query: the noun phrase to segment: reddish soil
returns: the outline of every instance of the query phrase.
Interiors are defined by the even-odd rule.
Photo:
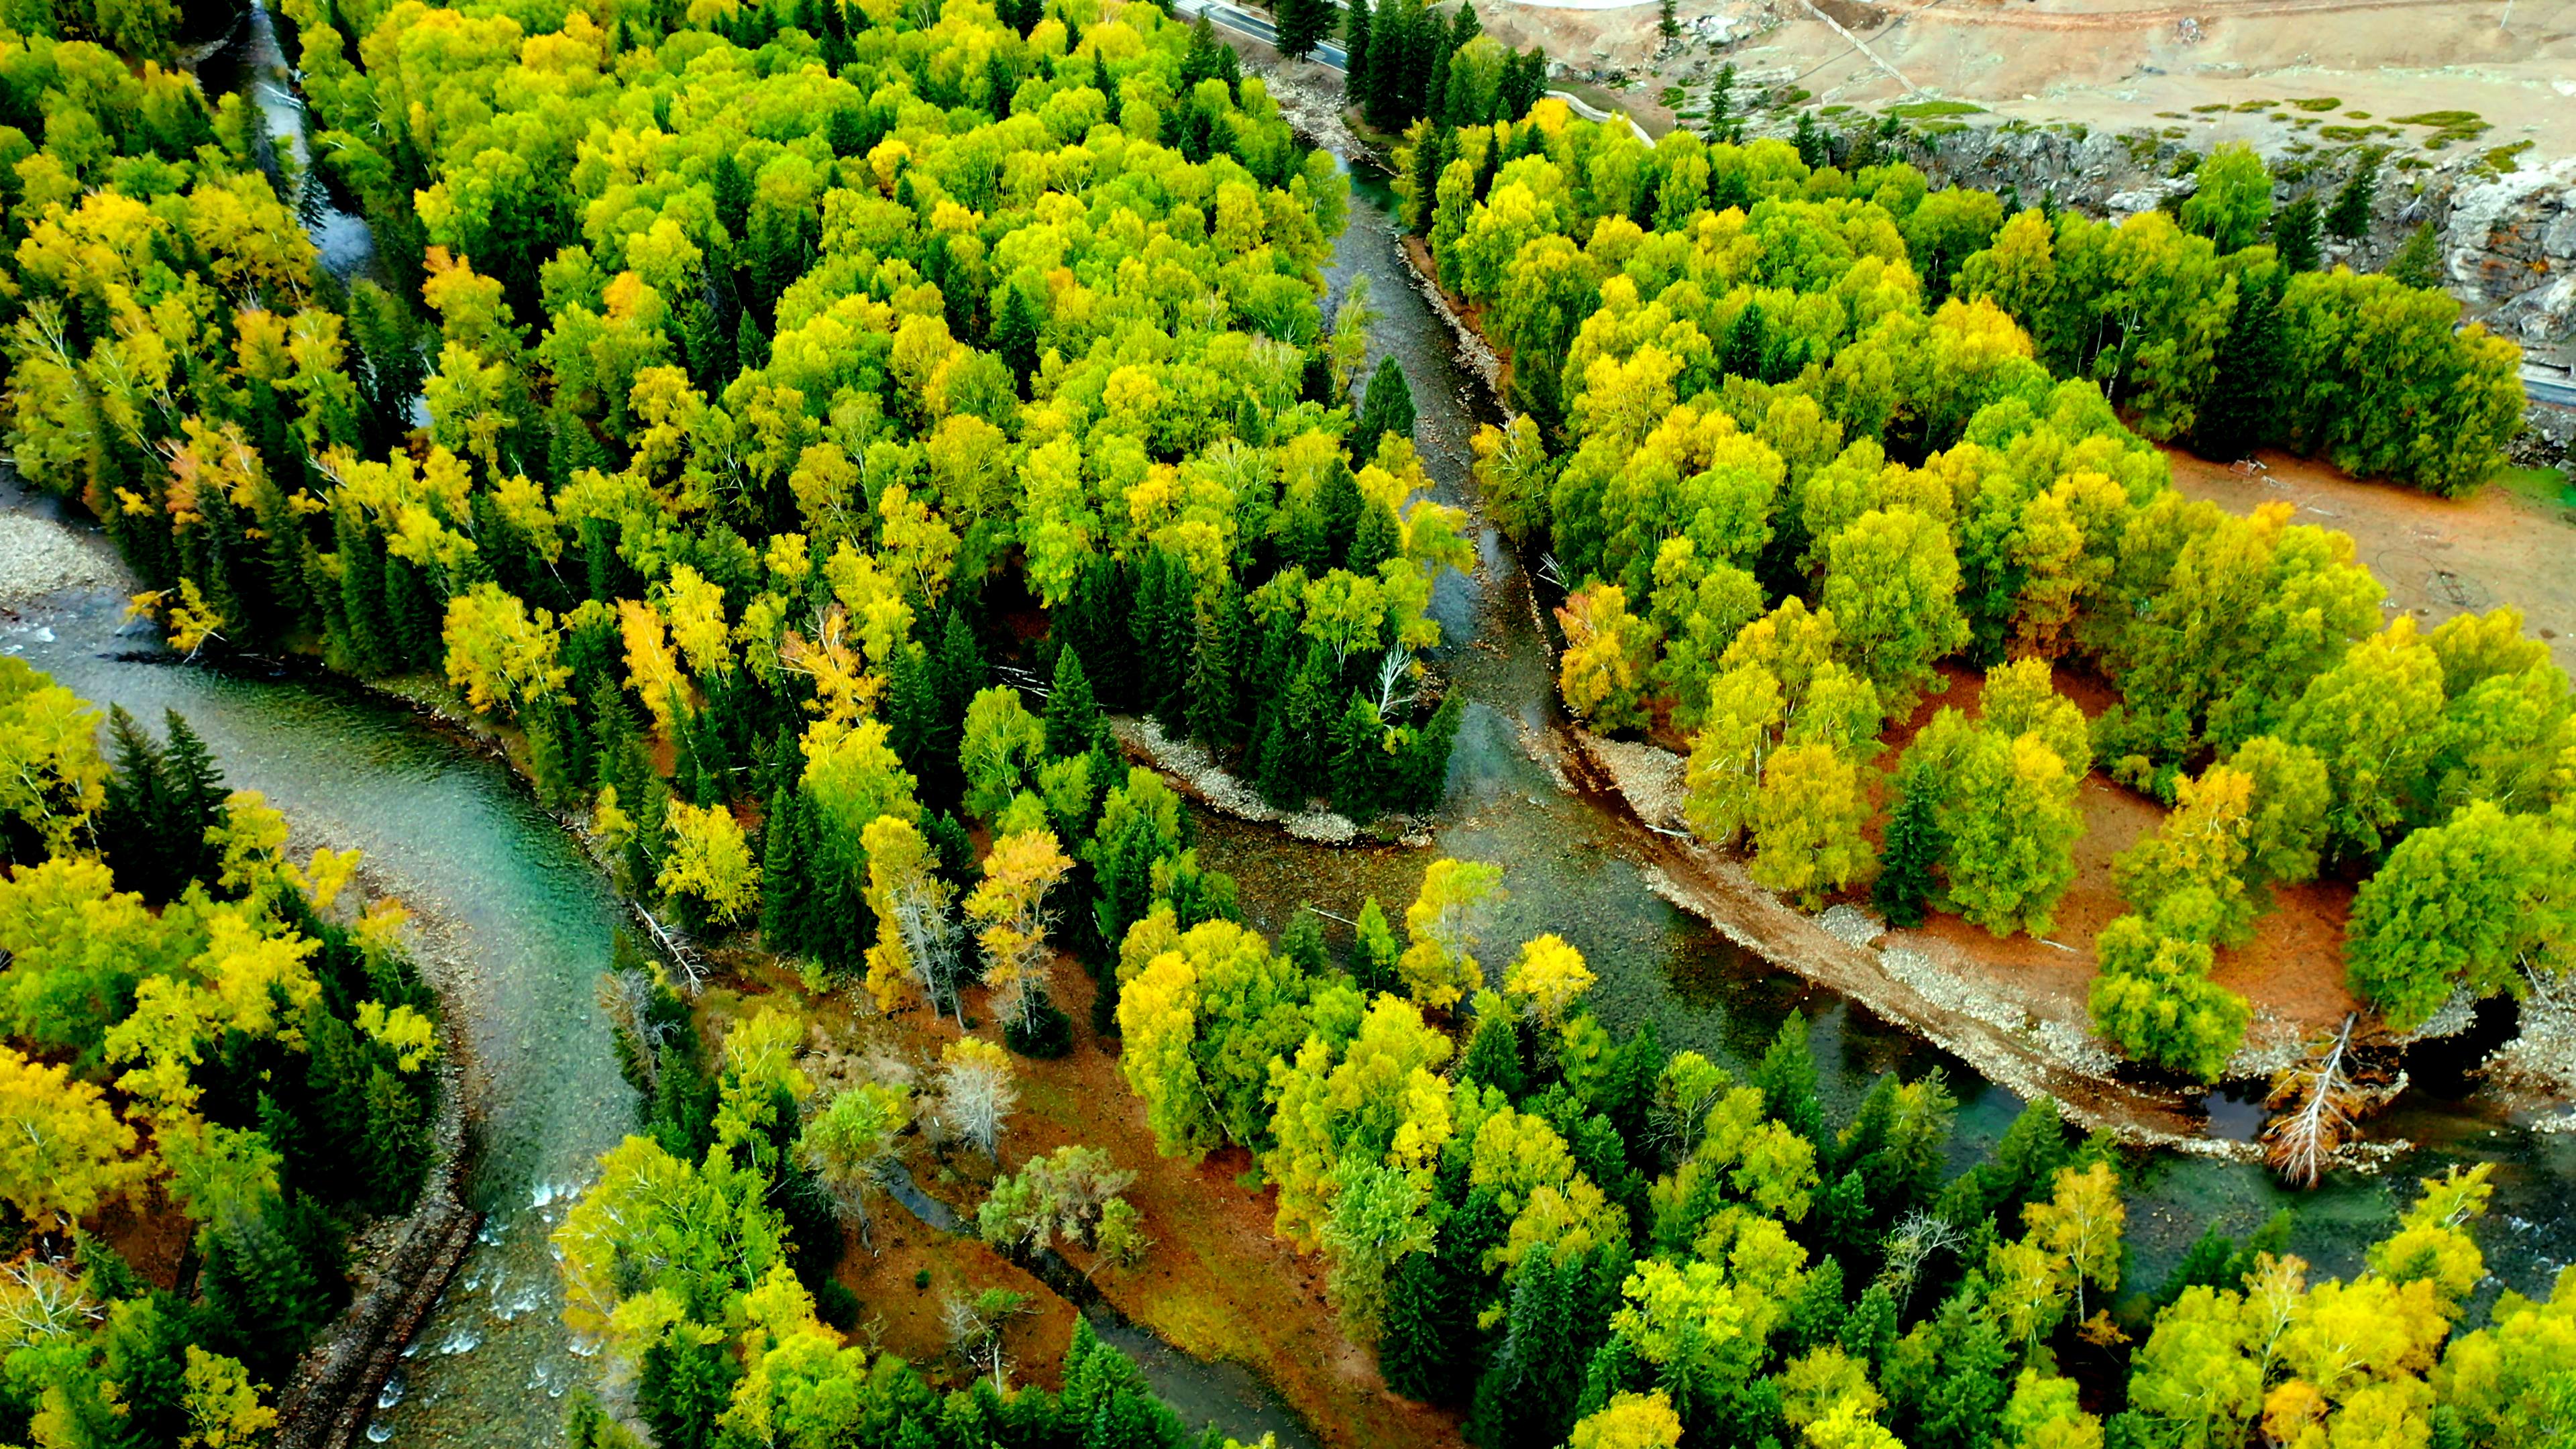
[[[2129,909],[2113,885],[2113,858],[2156,831],[2167,813],[2162,805],[2095,770],[2085,779],[2078,798],[2086,831],[2074,847],[2078,878],[2059,904],[2048,936],[1999,938],[1951,913],[1935,912],[1921,929],[1891,933],[1891,942],[1911,946],[2038,1015],[2082,1026],[2089,1021],[2087,993],[2098,966],[2092,943],[2101,928]],[[2283,890],[2256,924],[2256,940],[2220,951],[2213,979],[2244,996],[2255,1006],[2257,1021],[2278,1021],[2300,1034],[2330,1026],[2355,1006],[2343,980],[2341,940],[2352,891],[2341,883],[2323,882]],[[1976,671],[1947,665],[1948,690],[1925,700],[1887,734],[1880,794],[1883,805],[1890,798],[1892,772],[1906,745],[1946,705],[1975,718],[1980,677]],[[2060,668],[2055,686],[2092,718],[2116,699],[2106,682],[2088,673]]]
[[[1243,1362],[1273,1386],[1327,1445],[1461,1444],[1455,1416],[1393,1396],[1378,1377],[1372,1352],[1350,1341],[1325,1295],[1322,1264],[1272,1237],[1275,1191],[1257,1182],[1249,1154],[1229,1149],[1198,1164],[1158,1156],[1140,1103],[1129,1091],[1113,1053],[1088,1027],[1095,986],[1077,963],[1063,957],[1054,974],[1055,998],[1075,1024],[1073,1049],[1052,1062],[1013,1056],[1022,1099],[1003,1136],[1000,1172],[1068,1143],[1098,1146],[1138,1179],[1124,1195],[1140,1209],[1152,1247],[1134,1270],[1098,1264],[1077,1246],[1064,1251],[1119,1311],[1194,1356]],[[852,1237],[838,1275],[862,1299],[862,1328],[853,1341],[874,1342],[935,1373],[963,1379],[968,1370],[950,1354],[939,1317],[943,1291],[1003,1286],[1034,1295],[1031,1307],[1004,1335],[1017,1380],[1053,1383],[1073,1324],[1071,1303],[976,1241],[934,1232],[889,1201],[879,1208],[873,1256]],[[959,1034],[954,1018],[934,1018],[917,1003],[883,1016],[856,990],[813,996],[776,964],[746,953],[731,960],[746,991],[794,996],[824,1039],[846,1052],[879,1049],[924,1064]],[[916,1145],[905,1154],[918,1183],[970,1219],[997,1170],[973,1149]],[[747,1000],[713,989],[701,999],[708,1015],[723,1019],[751,1009]],[[966,1016],[988,1038],[994,1023],[979,990],[968,992]],[[927,1268],[931,1288],[915,1289],[914,1274]]]

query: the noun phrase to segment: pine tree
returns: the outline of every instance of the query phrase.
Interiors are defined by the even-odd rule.
[[[1474,1030],[1457,1072],[1461,1078],[1497,1088],[1510,1098],[1518,1100],[1528,1087],[1519,1023],[1506,1009],[1479,1012]]]
[[[1060,646],[1044,712],[1046,751],[1052,758],[1069,759],[1106,745],[1110,739],[1106,718],[1094,695],[1078,650],[1070,644]]]
[[[1426,815],[1437,809],[1446,794],[1449,764],[1463,715],[1463,706],[1457,693],[1446,696],[1427,722],[1416,728],[1402,752],[1388,803],[1392,808],[1416,815]]]
[[[1029,379],[1038,368],[1042,319],[1036,305],[1019,285],[1005,282],[1000,289],[1003,295],[995,315],[992,332],[993,349],[1010,368],[1018,390],[1023,397],[1027,395]]]
[[[1241,693],[1237,681],[1249,619],[1241,590],[1230,575],[1198,614],[1196,638],[1188,689],[1188,723],[1191,736],[1215,749],[1231,749],[1241,738]]]
[[[335,545],[347,637],[345,642],[349,665],[358,673],[388,673],[398,667],[393,629],[386,612],[382,542],[355,514],[353,508],[346,506],[334,510]]]
[[[1369,0],[1349,0],[1345,21],[1345,46],[1346,58],[1344,96],[1346,107],[1366,104],[1374,82],[1372,40],[1374,21]]]
[[[1370,379],[1354,429],[1354,438],[1364,458],[1375,455],[1381,435],[1391,433],[1411,441],[1417,416],[1409,383],[1401,366],[1392,356],[1382,358]]]
[[[1196,635],[1193,599],[1196,578],[1185,559],[1158,547],[1148,554],[1140,569],[1134,609],[1128,619],[1136,663],[1140,705],[1154,714],[1168,735],[1181,736],[1187,732],[1185,691]]]
[[[1366,112],[1370,124],[1388,132],[1402,129],[1416,114],[1407,97],[1418,93],[1416,33],[1422,18],[1420,0],[1380,0],[1374,18],[1371,39],[1371,67]]]
[[[1374,703],[1355,691],[1333,724],[1330,741],[1330,788],[1335,810],[1360,823],[1373,819],[1381,807],[1390,760],[1384,745],[1386,731]]]
[[[1574,1409],[1583,1384],[1583,1362],[1567,1351],[1575,1336],[1570,1264],[1560,1268],[1551,1249],[1544,1244],[1530,1247],[1506,1280],[1507,1307],[1501,1344],[1477,1386],[1466,1433],[1486,1449],[1545,1449],[1565,1443],[1574,1421]]]
[[[1414,1252],[1401,1259],[1389,1276],[1377,1353],[1382,1375],[1391,1391],[1420,1402],[1445,1403],[1454,1398],[1459,1350],[1471,1333],[1459,1296],[1451,1292],[1443,1262],[1431,1252]]]
[[[1355,477],[1344,463],[1337,457],[1327,463],[1324,477],[1318,488],[1315,500],[1320,526],[1322,556],[1315,566],[1317,570],[1346,563],[1364,504]],[[1292,518],[1292,530],[1304,521]]]
[[[2421,289],[2440,287],[2442,261],[2438,238],[2431,222],[2427,221],[2418,226],[2386,266],[2385,274],[2401,284]]]
[[[2338,193],[2324,220],[2325,229],[2339,240],[2357,243],[2366,237],[2371,227],[2379,180],[2380,153],[2374,149],[2365,152],[2358,167]]]
[[[1193,25],[1188,49],[1183,58],[1180,77],[1183,96],[1203,80],[1217,78],[1220,72],[1219,47],[1212,24],[1203,10]]]
[[[1347,565],[1352,572],[1372,576],[1381,562],[1400,556],[1404,539],[1401,525],[1390,508],[1381,500],[1372,499],[1367,502],[1358,521]]]
[[[800,792],[782,786],[772,797],[764,824],[761,931],[764,944],[772,953],[789,956],[806,954],[810,948],[805,929],[812,890],[804,801]]]
[[[1280,0],[1275,12],[1278,23],[1279,48],[1282,54],[1292,59],[1305,60],[1331,31],[1337,16],[1332,0]]]
[[[392,1070],[378,1064],[371,1072],[365,1088],[364,1103],[368,1123],[362,1163],[368,1205],[377,1213],[393,1213],[407,1205],[417,1190],[428,1165],[429,1137],[421,1102]]]
[[[184,880],[174,882],[175,872],[159,823],[170,815],[160,751],[122,705],[111,705],[109,733],[115,760],[105,784],[105,803],[96,825],[101,852],[119,888],[138,892],[151,902],[171,900]]]
[[[2272,241],[2282,267],[2293,273],[2318,270],[2322,256],[2321,228],[2318,204],[2311,194],[2297,197],[2277,212],[2272,221]]]
[[[1302,810],[1317,791],[1323,762],[1324,733],[1331,715],[1329,665],[1321,648],[1311,648],[1288,689],[1275,708],[1261,750],[1259,789],[1272,806],[1285,810]]]
[[[2287,350],[2281,313],[2281,278],[2276,274],[2268,284],[2249,274],[2241,286],[2231,327],[2219,346],[2215,376],[2196,416],[2191,447],[2207,458],[2228,460],[2244,457],[2273,437],[2280,411],[2276,401]]]
[[[1659,0],[1658,34],[1666,40],[1678,39],[1682,32],[1678,23],[1676,0]]]
[[[1821,1143],[1825,1136],[1822,1109],[1817,1094],[1817,1078],[1808,1038],[1808,1025],[1802,1011],[1792,1011],[1781,1025],[1754,1074],[1753,1083],[1763,1094],[1766,1114],[1813,1142]]]
[[[1906,929],[1921,925],[1934,887],[1933,869],[1944,849],[1935,817],[1937,786],[1929,770],[1908,769],[1899,774],[1899,798],[1885,835],[1881,856],[1881,872],[1873,890],[1873,901],[1891,925]]]

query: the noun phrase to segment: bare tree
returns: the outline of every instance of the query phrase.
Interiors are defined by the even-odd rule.
[[[1010,1361],[1003,1346],[1002,1331],[1009,1319],[1025,1310],[1030,1297],[1004,1288],[988,1288],[968,1298],[951,1294],[942,1301],[942,1323],[953,1350],[979,1373],[990,1375],[996,1389],[1006,1389]]]
[[[972,1037],[953,1042],[943,1051],[937,1076],[938,1116],[945,1127],[957,1137],[998,1160],[998,1141],[1007,1118],[1017,1105],[1015,1078],[1006,1053],[991,1043]]]
[[[2338,1031],[2318,1044],[2307,1058],[2276,1076],[2266,1105],[2275,1114],[2261,1132],[2268,1161],[2285,1183],[2302,1188],[2314,1187],[2333,1151],[2352,1134],[2369,1097],[2355,1080],[2353,1043],[2356,1015],[2348,1013]]]
[[[1958,1228],[1944,1219],[1920,1209],[1911,1210],[1893,1226],[1886,1241],[1886,1260],[1879,1281],[1889,1287],[1900,1313],[1904,1308],[1924,1266],[1935,1251],[1956,1250],[1963,1239]]]

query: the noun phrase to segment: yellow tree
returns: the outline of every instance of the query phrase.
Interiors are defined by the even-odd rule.
[[[893,1011],[907,981],[918,986],[935,1013],[954,1007],[964,1023],[956,992],[957,942],[952,913],[953,887],[938,874],[936,855],[915,825],[902,817],[884,814],[867,826],[862,837],[867,860],[867,899],[878,920],[877,939],[868,950],[865,986],[883,1011]]]
[[[1038,1011],[1047,1001],[1050,972],[1045,896],[1073,866],[1051,830],[1040,828],[1009,835],[998,841],[984,863],[985,876],[964,903],[967,916],[979,924],[978,940],[986,956],[986,976],[998,1013],[1027,1031],[1036,1025]]]
[[[759,905],[759,871],[742,828],[729,809],[721,805],[700,807],[676,800],[668,806],[667,825],[671,842],[655,884],[667,894],[687,899],[712,923],[729,926]]]
[[[517,597],[503,591],[497,584],[486,582],[449,600],[443,630],[446,678],[450,684],[464,686],[473,709],[488,712],[496,706],[518,708],[559,690],[571,673],[558,663],[560,632],[552,612],[542,608],[531,610]]]
[[[1553,932],[1528,941],[1505,977],[1505,992],[1529,1000],[1542,1023],[1554,1027],[1570,1005],[1594,984],[1596,978],[1580,952]]]
[[[90,815],[104,805],[108,770],[96,747],[99,716],[71,691],[18,659],[0,656],[0,808],[44,840],[49,854],[64,854]]]
[[[1659,1390],[1645,1395],[1626,1392],[1615,1394],[1606,1406],[1575,1424],[1568,1449],[1672,1449],[1679,1444],[1683,1427],[1667,1396]]]
[[[1654,633],[1651,624],[1629,613],[1625,591],[1616,584],[1597,582],[1570,595],[1556,614],[1568,642],[1560,661],[1559,686],[1570,712],[1596,729],[1612,732],[1645,726],[1644,683],[1653,661]]]
[[[1760,783],[1755,806],[1753,879],[1770,889],[1796,893],[1810,909],[1828,892],[1842,889],[1871,871],[1876,855],[1862,831],[1871,812],[1857,765],[1845,752],[1826,742],[1790,744],[1772,757]]]
[[[150,1172],[149,1159],[132,1157],[136,1142],[135,1129],[118,1120],[95,1085],[72,1079],[65,1067],[34,1062],[7,1045],[0,1047],[0,1132],[0,1196],[39,1229],[69,1225]]]

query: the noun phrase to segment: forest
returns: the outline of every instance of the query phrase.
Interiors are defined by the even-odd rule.
[[[1475,567],[1474,518],[1432,498],[1403,367],[1371,353],[1364,286],[1324,306],[1350,184],[1207,25],[1108,0],[284,2],[315,166],[176,64],[177,12],[59,2],[0,13],[8,444],[20,476],[99,519],[177,654],[301,659],[367,682],[441,691],[503,739],[540,798],[592,841],[660,938],[603,984],[643,1117],[557,1232],[568,1322],[612,1385],[569,1412],[575,1444],[972,1446],[1202,1443],[1089,1328],[1012,1387],[1001,1298],[953,1304],[949,1364],[871,1351],[834,1269],[933,1134],[1002,1161],[1018,1072],[1107,1043],[1163,1155],[1240,1151],[1391,1390],[1454,1409],[1479,1446],[2051,1447],[2565,1445],[2576,1405],[2576,1278],[2543,1303],[2480,1292],[2484,1169],[2431,1178],[2353,1276],[2312,1275],[2275,1224],[2239,1243],[2213,1230],[2164,1283],[2122,1282],[2125,1150],[2072,1137],[2043,1099],[1981,1163],[1955,1163],[1944,1083],[1886,1078],[1846,1120],[1828,1120],[1796,1029],[1746,1079],[1587,1012],[1588,963],[1550,934],[1487,973],[1480,934],[1507,883],[1491,863],[1433,860],[1412,902],[1361,901],[1346,946],[1311,916],[1267,939],[1196,850],[1191,802],[1131,749],[1190,740],[1284,813],[1329,809],[1383,840],[1439,805],[1463,708],[1437,667],[1436,582]],[[2103,1039],[2178,1080],[2220,1076],[2249,1008],[2207,977],[2283,886],[2327,873],[2359,883],[2345,959],[2355,993],[2395,1027],[2562,972],[2576,910],[2576,738],[2563,675],[2509,609],[2415,630],[2334,531],[2182,499],[2158,446],[2285,447],[2443,495],[2482,484],[2520,421],[2514,354],[2434,289],[2317,267],[2318,208],[2283,207],[2251,153],[2214,152],[2189,200],[2115,224],[1926,180],[1876,132],[1716,143],[1577,121],[1472,15],[1391,0],[1340,18],[1358,111],[1389,134],[1416,244],[1508,355],[1511,420],[1476,438],[1478,509],[1562,587],[1560,692],[1577,721],[1687,750],[1690,825],[1786,895],[2043,935],[2073,874],[2074,791],[2096,761],[2173,811],[2123,862],[2092,1009]],[[0,1439],[44,1445],[260,1443],[295,1354],[340,1305],[348,1233],[409,1203],[428,1164],[436,1010],[384,908],[348,917],[346,855],[288,861],[284,821],[222,779],[182,719],[153,735],[0,658],[12,1120],[63,1120],[18,1165]],[[997,1177],[971,1228],[1014,1261],[1147,1258],[1124,1168],[1077,1143]],[[807,998],[956,1029],[925,1077],[820,1072],[791,996],[718,1024],[695,989],[708,960],[787,962]],[[319,197],[364,215],[376,255],[347,277],[321,266],[302,219]],[[118,1258],[115,1226],[174,1207],[194,1234],[157,1277]],[[1982,679],[1884,762],[1881,738],[1950,667]],[[2121,703],[2088,722],[2059,671],[2107,680]],[[1290,48],[1337,25],[1305,4]]]
[[[441,1038],[436,998],[401,946],[402,907],[356,897],[357,853],[316,846],[301,863],[288,854],[289,823],[255,792],[226,790],[221,766],[179,714],[167,715],[160,737],[118,708],[107,716],[17,659],[0,658],[0,1013],[0,1108],[11,1128],[0,1168],[7,1265],[0,1268],[0,1440],[46,1447],[264,1444],[277,1421],[275,1391],[349,1298],[348,1242],[361,1226],[409,1207],[432,1163]]]

